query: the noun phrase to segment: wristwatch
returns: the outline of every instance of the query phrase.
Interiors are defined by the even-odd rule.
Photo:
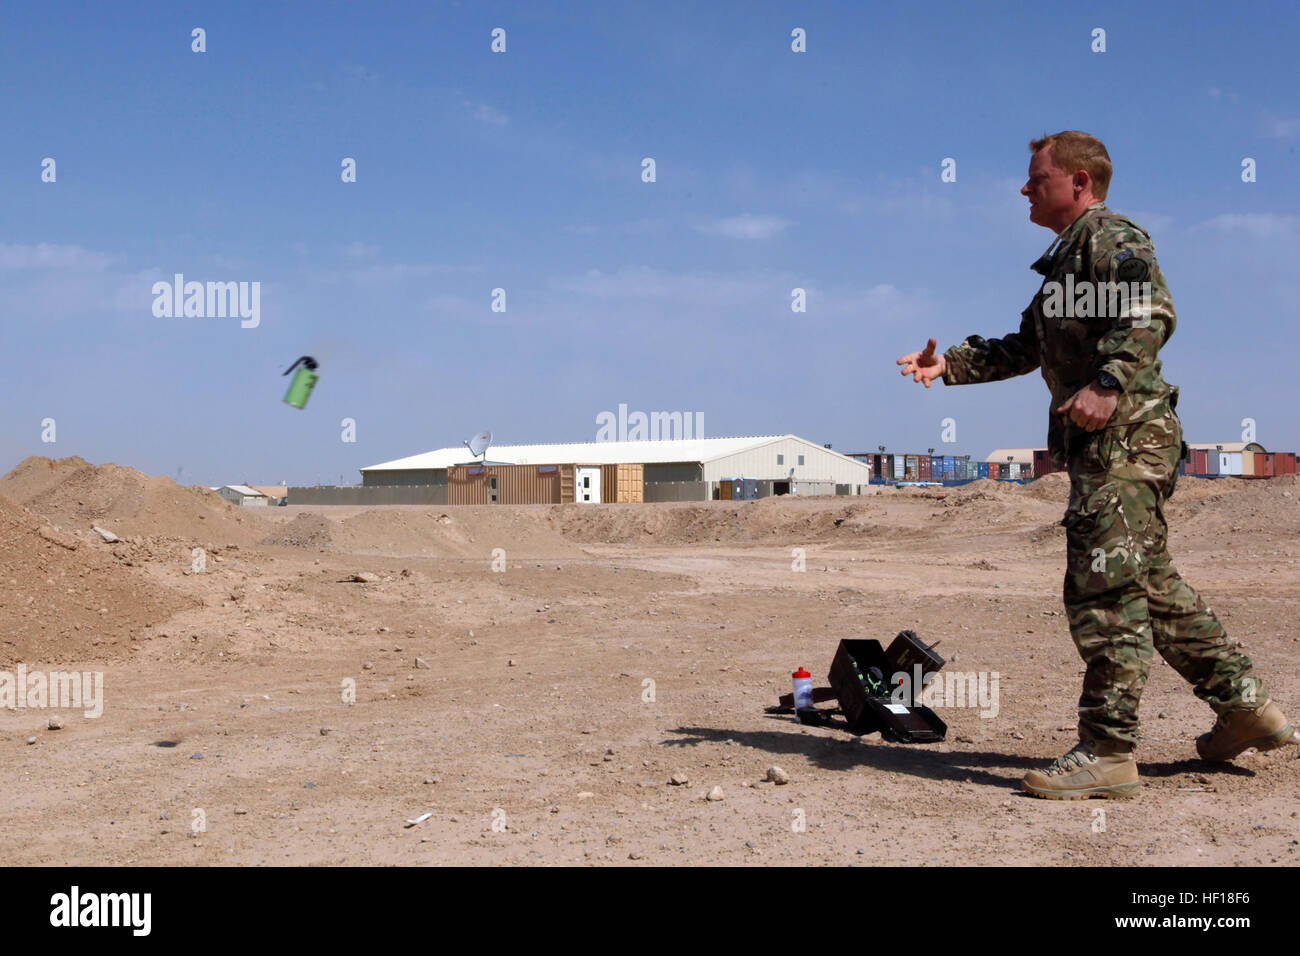
[[[1096,377],[1096,381],[1102,388],[1116,390],[1120,390],[1121,386],[1119,380],[1107,371],[1100,371]]]

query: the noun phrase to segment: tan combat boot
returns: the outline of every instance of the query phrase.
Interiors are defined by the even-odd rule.
[[[1277,705],[1271,701],[1254,710],[1236,710],[1220,715],[1213,729],[1197,738],[1196,749],[1201,758],[1208,761],[1229,761],[1248,749],[1255,748],[1261,751],[1271,750],[1289,743],[1300,743],[1300,737]]]
[[[1022,780],[1022,788],[1031,795],[1052,799],[1121,798],[1135,796],[1140,786],[1134,752],[1099,743],[1094,748],[1081,742],[1069,752],[1056,760],[1044,771],[1029,771]]]

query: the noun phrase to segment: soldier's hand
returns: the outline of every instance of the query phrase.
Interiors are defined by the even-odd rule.
[[[1104,428],[1113,416],[1121,393],[1117,390],[1102,388],[1099,383],[1093,382],[1080,390],[1055,411],[1059,413],[1067,414],[1074,423],[1090,432]]]
[[[914,382],[923,382],[926,388],[930,387],[933,380],[942,376],[946,370],[946,358],[941,354],[935,355],[936,339],[931,337],[923,351],[911,353],[898,358],[896,364],[904,366],[899,374],[905,375],[912,374]]]

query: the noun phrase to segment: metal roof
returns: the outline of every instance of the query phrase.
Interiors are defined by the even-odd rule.
[[[1009,456],[1015,463],[1033,463],[1035,451],[1044,449],[1024,448],[999,448],[991,452],[985,460],[991,462],[1005,462]]]
[[[1240,452],[1245,451],[1266,452],[1263,446],[1256,442],[1221,442],[1217,443],[1188,443],[1190,448],[1200,450],[1215,450],[1221,446],[1222,452]]]
[[[488,453],[495,462],[506,464],[593,464],[703,462],[711,461],[784,439],[794,439],[828,454],[846,457],[807,440],[789,434],[781,435],[664,440],[614,441],[550,444],[492,445]],[[427,470],[444,469],[454,465],[477,463],[463,446],[446,448],[362,468],[362,472],[396,470]]]
[[[262,492],[249,486],[243,485],[227,485],[221,487],[231,489],[245,496],[252,497],[268,497]]]

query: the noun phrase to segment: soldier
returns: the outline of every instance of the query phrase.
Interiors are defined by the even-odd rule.
[[[1035,796],[1063,799],[1133,796],[1140,788],[1134,752],[1138,737],[1138,703],[1149,672],[1153,646],[1219,716],[1212,730],[1196,739],[1197,753],[1207,761],[1228,761],[1250,748],[1268,751],[1300,737],[1253,673],[1250,658],[1236,650],[1216,616],[1173,567],[1166,548],[1165,500],[1172,494],[1186,449],[1176,411],[1179,390],[1164,381],[1157,353],[1175,329],[1176,315],[1148,233],[1104,205],[1113,168],[1103,143],[1086,133],[1067,131],[1032,141],[1027,183],[1020,190],[1030,201],[1030,221],[1058,233],[1056,241],[1032,267],[1045,281],[1022,316],[1019,331],[992,341],[974,335],[938,356],[933,337],[924,350],[898,358],[903,373],[928,387],[938,377],[948,386],[997,381],[1040,370],[1052,395],[1047,442],[1054,467],[1069,471],[1072,492],[1062,524],[1068,533],[1064,600],[1071,633],[1087,670],[1079,703],[1078,744],[1044,770],[1027,772],[1021,786]]]

